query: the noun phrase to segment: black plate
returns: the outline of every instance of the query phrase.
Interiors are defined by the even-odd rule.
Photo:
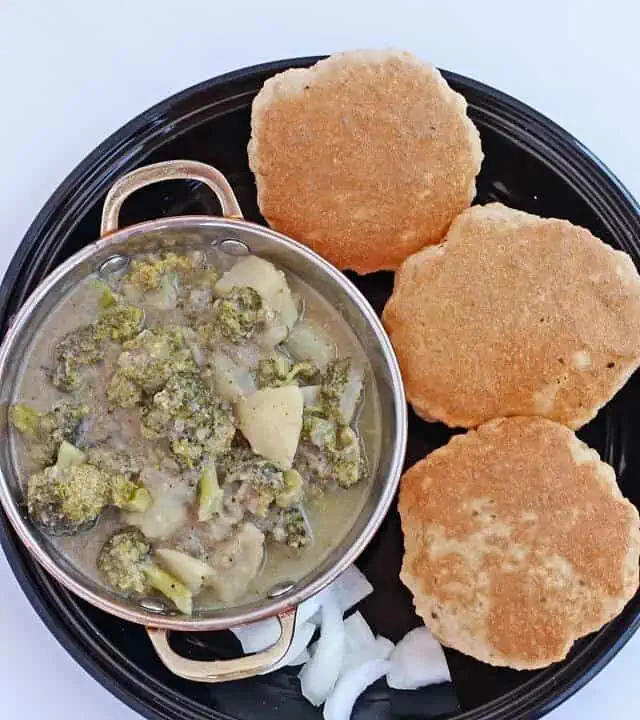
[[[0,287],[0,330],[5,333],[12,316],[41,279],[65,258],[97,237],[103,197],[115,178],[140,165],[165,159],[191,158],[217,166],[229,178],[247,218],[261,222],[246,154],[251,100],[267,77],[290,66],[307,66],[318,58],[302,58],[249,68],[200,84],[155,106],[106,140],[60,186],[27,232]],[[235,718],[246,720],[276,718],[303,720],[318,717],[317,711],[301,701],[294,673],[285,670],[272,676],[221,686],[199,685],[175,678],[157,661],[142,628],[127,625],[75,599],[33,563],[1,515],[2,544],[18,580],[41,617],[67,650],[108,689],[147,717],[172,719]],[[588,228],[605,241],[624,250],[639,264],[640,215],[636,203],[607,169],[571,136],[531,109],[501,93],[466,78],[446,72],[449,83],[468,98],[469,113],[481,132],[485,157],[478,185],[478,202],[497,200],[530,212],[565,218]],[[492,668],[452,651],[446,651],[461,709],[457,710],[447,686],[431,691],[421,707],[403,708],[402,698],[391,697],[383,684],[370,689],[359,703],[356,717],[380,719],[405,714],[473,719],[538,717],[564,700],[596,674],[627,641],[640,622],[640,600],[638,595],[618,618],[601,631],[577,643],[568,660],[537,673]],[[377,589],[361,608],[377,631],[396,640],[417,623],[408,595],[397,578],[402,548],[397,514],[392,513],[359,563]],[[640,506],[640,484],[632,482],[640,473],[640,445],[630,442],[633,425],[640,425],[640,378],[638,374],[580,435],[616,468],[623,493]],[[139,193],[124,206],[122,224],[177,214],[218,212],[215,200],[196,183],[164,183]],[[441,425],[426,425],[412,415],[407,465],[446,441],[450,432]],[[175,640],[191,656],[228,653],[224,634],[192,634]],[[392,287],[392,274],[382,273],[354,280],[380,311]]]

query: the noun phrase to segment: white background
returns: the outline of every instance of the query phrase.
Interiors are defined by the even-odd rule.
[[[0,0],[0,273],[4,270],[28,225],[59,182],[102,139],[148,106],[194,83],[235,68],[278,58],[316,54],[357,47],[397,47],[411,50],[443,67],[474,77],[522,99],[567,128],[599,156],[638,197],[640,193],[640,145],[638,139],[640,48],[640,4],[635,0],[538,0],[534,2],[484,0],[356,2],[328,0],[253,3],[246,0],[143,0],[77,0]],[[22,594],[4,558],[0,552],[0,684],[1,718],[109,720],[138,717],[91,679],[52,638]],[[574,718],[630,720],[640,717],[640,639],[638,635],[592,683],[550,716],[555,720]]]

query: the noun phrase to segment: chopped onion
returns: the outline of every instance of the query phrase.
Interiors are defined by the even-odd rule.
[[[291,664],[291,661],[300,657],[306,650],[316,629],[315,625],[307,622],[296,626],[294,636],[290,647],[283,659],[267,670],[260,674],[267,674],[273,672],[287,665]],[[303,664],[304,660],[296,664]]]
[[[309,621],[314,622],[315,625],[320,625],[320,620],[316,622],[314,617],[320,608],[323,596],[323,594],[321,593],[315,595],[303,602],[298,607],[297,615],[296,617],[297,623],[301,623]]]
[[[332,584],[313,597],[306,601],[306,603],[317,602],[317,609],[319,609],[326,594],[330,592],[335,595],[343,615],[373,592],[373,587],[359,569],[354,565],[347,568]],[[313,621],[320,625],[319,613],[317,617],[307,616]]]
[[[373,587],[361,571],[355,565],[351,565],[337,578],[331,586],[332,591],[336,596],[338,603],[342,610],[343,614],[356,605],[373,592]]]
[[[189,555],[172,549],[164,548],[160,548],[155,551],[155,555],[169,572],[189,588],[194,594],[200,591],[204,582],[213,576],[215,572],[212,567],[196,558]]]
[[[345,653],[351,653],[356,652],[375,642],[375,637],[371,629],[362,615],[359,610],[344,620],[345,634]]]
[[[390,668],[387,675],[387,682],[390,688],[402,690],[412,690],[431,685],[450,681],[451,677],[443,650],[440,644],[433,636],[427,627],[423,626],[410,631],[398,644],[390,657]]]
[[[336,683],[342,662],[344,651],[344,626],[342,612],[336,596],[333,592],[328,592],[323,599],[321,617],[322,615],[321,634],[314,654],[304,666],[299,676],[301,681],[301,690],[304,697],[315,706],[319,706],[324,702]]]
[[[278,641],[281,631],[277,618],[273,617],[251,623],[231,628],[231,632],[237,637],[241,644],[244,652],[249,654],[259,652],[273,645]],[[310,621],[320,607],[322,597],[315,595],[299,605],[296,616],[296,628]]]
[[[363,381],[363,374],[362,370],[351,363],[349,367],[348,378],[340,402],[340,411],[344,423],[350,424],[353,418],[359,400],[362,393]]]
[[[316,322],[305,320],[296,324],[290,332],[286,342],[286,346],[296,360],[311,360],[322,372],[336,356],[336,347],[327,334],[326,330]]]
[[[301,389],[303,396],[304,406],[311,406],[316,405],[320,399],[321,385],[310,385],[308,386],[302,386]]]
[[[349,720],[356,700],[366,688],[388,672],[390,665],[389,661],[377,659],[372,660],[353,668],[342,676],[327,699],[323,711],[324,720]]]
[[[237,637],[241,644],[244,652],[250,654],[258,652],[270,647],[276,643],[281,633],[279,622],[276,618],[272,617],[249,624],[231,628],[231,632]]]
[[[290,667],[303,665],[305,663],[311,658],[308,648],[305,648],[299,655],[286,664]]]
[[[384,660],[388,659],[395,647],[394,643],[385,637],[378,636],[374,641],[354,651],[345,654],[340,672],[341,676],[352,670],[352,669],[372,660]]]
[[[328,587],[302,603],[298,607],[296,618],[296,632],[290,649],[283,660],[267,672],[271,672],[285,665],[298,665],[309,662],[309,658],[304,653],[315,629],[314,625],[324,624],[324,604],[329,603],[337,607],[336,613],[339,617],[340,634],[343,639],[337,642],[340,646],[338,663],[333,655],[329,664],[334,667],[337,676],[341,669],[343,655],[345,651],[345,633],[348,629],[350,646],[349,655],[364,643],[364,637],[373,642],[373,634],[360,613],[355,613],[343,623],[342,615],[372,592],[373,588],[364,575],[355,566],[351,566]],[[253,623],[236,627],[230,629],[240,642],[245,653],[250,654],[259,652],[274,645],[280,637],[280,626],[277,618],[273,617]],[[312,675],[312,693],[316,675]],[[379,652],[372,657],[381,657]],[[316,643],[318,649],[320,642]],[[359,644],[356,638],[360,638]]]

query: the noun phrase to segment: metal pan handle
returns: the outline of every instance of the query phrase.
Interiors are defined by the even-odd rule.
[[[123,203],[134,192],[149,185],[168,180],[195,180],[206,184],[216,195],[221,205],[223,217],[243,218],[242,213],[236,197],[229,183],[222,173],[207,164],[189,160],[173,160],[153,164],[137,169],[119,178],[108,192],[103,208],[101,224],[101,237],[118,229],[119,214]]]
[[[168,630],[160,628],[146,627],[147,633],[158,655],[165,666],[174,674],[185,679],[198,682],[215,683],[248,678],[267,670],[283,659],[290,647],[293,639],[297,609],[295,608],[277,616],[281,632],[278,641],[270,647],[258,653],[231,660],[203,661],[191,660],[176,653],[170,646],[168,640]]]

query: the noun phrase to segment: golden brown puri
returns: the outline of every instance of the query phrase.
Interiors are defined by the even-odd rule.
[[[307,69],[290,69],[268,80],[252,104],[252,136],[248,148],[250,167],[255,174],[260,210],[271,226],[307,245],[341,269],[351,269],[361,273],[397,268],[403,259],[420,248],[441,241],[454,217],[469,205],[475,194],[475,179],[483,159],[478,131],[467,116],[465,98],[451,90],[437,69],[407,53],[388,51],[355,51],[335,55]]]
[[[515,415],[543,415],[576,429],[587,423],[622,386],[640,364],[640,278],[629,256],[612,249],[586,230],[563,220],[544,219],[497,204],[469,208],[454,221],[443,244],[422,250],[406,260],[396,275],[393,293],[384,310],[383,319],[399,360],[408,398],[417,413],[426,420],[441,420],[450,426],[473,427],[492,418]]]
[[[564,426],[542,417],[498,419],[458,436],[407,471],[401,481],[399,506],[406,548],[400,577],[413,594],[416,610],[440,642],[488,663],[522,669],[538,668],[563,659],[576,639],[599,628],[618,614],[637,591],[640,544],[640,520],[636,508],[621,496],[613,469]]]

